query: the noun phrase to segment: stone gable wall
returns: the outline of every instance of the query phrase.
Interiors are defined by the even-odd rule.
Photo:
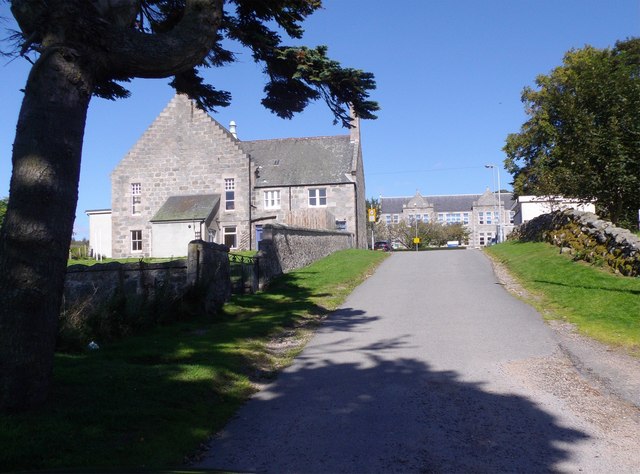
[[[521,225],[515,229],[509,238],[525,241],[545,241],[560,247],[561,251],[573,255],[575,259],[606,266],[616,273],[628,276],[640,276],[640,239],[629,230],[617,227],[610,222],[601,220],[596,214],[569,209],[541,215]]]
[[[143,230],[143,249],[139,256],[150,256],[150,243],[153,238],[149,221],[169,197],[174,195],[221,194],[219,226],[215,230],[221,235],[223,226],[236,225],[238,236],[247,236],[249,231],[248,220],[249,198],[249,157],[239,148],[236,139],[183,95],[177,94],[112,172],[112,228],[113,258],[131,257],[131,230]],[[235,211],[225,211],[224,178],[235,178]],[[132,215],[131,183],[140,183],[142,188],[142,212],[138,215]]]

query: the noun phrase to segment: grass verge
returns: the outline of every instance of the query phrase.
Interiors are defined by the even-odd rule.
[[[569,256],[559,254],[558,248],[546,243],[532,243],[506,242],[486,249],[487,253],[506,266],[524,288],[535,296],[529,302],[534,306],[547,318],[565,320],[575,325],[581,333],[607,344],[623,348],[636,356],[640,356],[640,278],[618,276],[593,266],[572,260]]]
[[[335,309],[356,286],[365,279],[387,255],[363,250],[348,250],[337,253],[303,269],[285,275],[273,283],[268,292],[234,298],[215,321],[199,320],[160,327],[145,335],[135,337],[79,355],[57,354],[55,362],[55,383],[51,400],[39,410],[31,413],[0,416],[0,470],[13,470],[110,468],[127,469],[158,469],[184,465],[210,435],[219,430],[245,400],[255,391],[258,384],[270,379],[301,350],[316,324],[329,312]]]

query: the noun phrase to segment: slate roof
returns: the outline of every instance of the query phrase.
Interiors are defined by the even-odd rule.
[[[434,212],[460,212],[471,211],[474,204],[483,194],[464,194],[462,195],[444,195],[422,196],[425,200],[434,206]],[[380,199],[381,205],[381,214],[399,214],[403,212],[403,205],[407,204],[414,196],[408,197],[383,197]],[[501,193],[502,206],[506,209],[510,209],[513,203],[513,195],[510,193]]]
[[[182,221],[207,221],[214,213],[219,205],[220,199],[220,194],[211,194],[207,195],[170,196],[150,221],[155,222]]]
[[[351,183],[352,165],[356,144],[351,142],[348,135],[339,136],[275,139],[238,142],[243,151],[251,156],[257,166],[261,167],[254,187],[262,187]]]

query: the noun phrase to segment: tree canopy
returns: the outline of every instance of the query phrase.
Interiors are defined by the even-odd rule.
[[[640,38],[617,42],[614,48],[599,49],[589,46],[567,52],[561,65],[547,74],[536,77],[536,88],[524,87],[522,98],[529,119],[522,125],[520,132],[508,135],[504,149],[506,153],[505,166],[514,177],[513,186],[516,194],[550,195],[559,194],[585,201],[595,201],[600,213],[614,222],[632,223],[640,205],[640,86]]]
[[[229,39],[249,49],[255,62],[262,64],[266,79],[262,105],[282,118],[289,118],[301,111],[312,101],[324,99],[337,121],[348,127],[350,123],[349,104],[357,116],[364,119],[376,118],[377,103],[369,99],[369,92],[376,88],[373,74],[357,69],[344,67],[327,57],[327,46],[308,47],[283,44],[283,34],[293,39],[301,39],[304,32],[302,24],[307,17],[322,7],[322,0],[219,0],[215,1],[195,0],[53,0],[46,2],[30,0],[12,0],[11,9],[21,29],[14,37],[19,47],[15,51],[21,55],[40,54],[64,33],[65,40],[76,42],[75,47],[93,50],[92,59],[98,75],[92,95],[113,100],[130,96],[125,84],[135,77],[172,77],[170,84],[178,92],[186,93],[203,109],[210,111],[231,104],[231,94],[205,82],[202,76],[203,69],[223,66],[236,61],[236,55],[228,49]],[[188,55],[183,61],[176,52],[180,42],[201,44],[197,53],[202,57],[195,61]],[[202,9],[214,13],[198,27],[182,20],[202,15]]]

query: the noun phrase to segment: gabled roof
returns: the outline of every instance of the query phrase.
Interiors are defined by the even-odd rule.
[[[354,148],[358,144],[351,142],[348,135],[340,136],[296,138],[248,141],[237,143],[245,152],[250,155],[259,169],[255,187],[266,187],[296,185],[336,184],[353,182],[352,172]]]
[[[478,195],[445,195],[441,196],[429,196],[428,200],[434,204],[434,212],[455,212],[459,211],[463,212],[472,210],[473,202],[477,199]]]
[[[209,195],[170,196],[150,221],[153,222],[198,221],[208,221],[216,213],[220,200],[220,194],[211,194]]]
[[[443,195],[421,196],[424,200],[433,205],[433,212],[462,212],[471,211],[475,202],[485,195],[477,194],[462,194],[460,195]],[[382,197],[380,200],[382,214],[400,214],[415,196],[409,197]],[[502,206],[507,209],[511,208],[513,197],[512,193],[502,193],[501,198]],[[493,200],[493,194],[489,195]],[[497,194],[495,198],[497,204]]]
[[[403,212],[404,205],[407,203],[410,198],[404,197],[394,197],[386,198],[380,198],[380,212],[383,214],[399,214]]]

